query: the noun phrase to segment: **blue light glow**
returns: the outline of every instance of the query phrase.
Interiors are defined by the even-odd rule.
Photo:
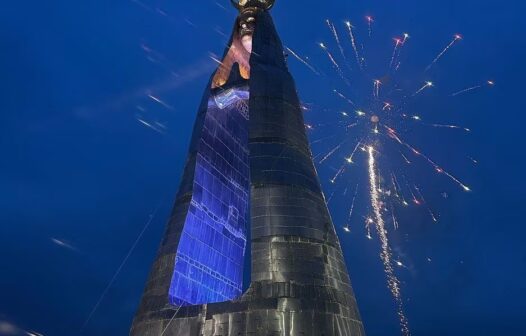
[[[169,292],[171,305],[194,305],[228,301],[239,297],[242,292],[244,259],[247,235],[249,192],[248,119],[248,88],[227,90],[210,98],[197,153],[192,199],[190,204],[178,247],[174,272]]]

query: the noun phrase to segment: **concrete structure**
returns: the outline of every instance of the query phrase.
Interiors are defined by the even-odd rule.
[[[262,335],[365,336],[364,331],[338,239],[318,180],[305,130],[303,116],[293,79],[286,66],[282,45],[268,11],[273,3],[265,0],[235,1],[241,11],[222,65],[213,76],[205,93],[196,122],[188,160],[173,212],[130,333],[134,336],[207,336]],[[247,240],[251,240],[251,286],[242,294],[243,259]]]

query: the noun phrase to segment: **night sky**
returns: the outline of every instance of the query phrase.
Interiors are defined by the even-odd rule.
[[[0,130],[0,335],[27,335],[23,330],[54,336],[89,335],[126,335],[138,303],[181,177],[194,119],[205,86],[215,66],[208,54],[221,54],[236,14],[226,0],[213,1],[124,0],[56,1],[4,1],[0,14]],[[318,77],[290,56],[289,63],[303,101],[313,108],[305,114],[308,123],[321,124],[338,120],[331,112],[347,108],[332,92],[333,87],[357,95],[340,82],[317,43],[324,41],[338,54],[323,20],[331,18],[343,35],[344,19],[351,19],[363,38],[366,27],[364,15],[375,17],[372,59],[389,61],[393,36],[408,31],[412,37],[404,58],[402,84],[413,87],[429,76],[437,88],[413,107],[430,120],[460,124],[473,130],[467,135],[443,130],[409,129],[411,140],[465,181],[474,191],[466,194],[457,185],[422,164],[410,172],[411,180],[425,188],[428,202],[441,217],[436,224],[421,209],[400,213],[401,229],[390,236],[394,255],[406,265],[398,269],[407,314],[413,335],[526,335],[526,261],[524,207],[526,185],[524,181],[524,94],[526,46],[523,2],[507,0],[293,1],[278,0],[273,15],[284,44],[310,59],[324,74]],[[330,204],[368,336],[399,335],[395,304],[387,289],[380,259],[378,240],[366,240],[362,217],[369,214],[367,199],[360,194],[351,234],[342,231],[349,208],[349,196],[327,182],[334,166],[317,167],[327,195],[336,192]],[[456,32],[465,37],[423,78],[423,70]],[[452,99],[451,92],[492,78],[497,85]],[[118,268],[123,267],[87,325],[82,327]],[[312,141],[331,134],[331,128],[311,131]],[[344,177],[344,183],[367,183],[359,174]],[[314,155],[331,148],[328,144],[313,146]],[[382,67],[371,67],[371,72],[382,76]],[[136,246],[126,263],[121,264],[136,241]],[[162,103],[149,99],[148,94],[161,99]],[[467,157],[476,158],[480,164],[474,165]],[[146,127],[139,119],[155,127]]]

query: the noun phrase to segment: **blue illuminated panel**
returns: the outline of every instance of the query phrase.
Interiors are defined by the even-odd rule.
[[[174,272],[169,293],[172,305],[194,305],[228,301],[239,297],[242,292],[244,259],[247,236],[249,189],[248,113],[248,88],[238,89],[234,88],[220,93],[210,98],[197,153],[192,200],[188,211],[178,247]]]

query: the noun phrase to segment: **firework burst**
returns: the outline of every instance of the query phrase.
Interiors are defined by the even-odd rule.
[[[359,219],[356,200],[364,192],[369,204],[365,221],[365,234],[368,239],[379,239],[380,255],[387,281],[387,285],[396,303],[402,334],[410,335],[409,323],[404,311],[404,301],[401,282],[397,274],[397,269],[407,269],[399,256],[394,255],[390,240],[391,228],[395,231],[405,224],[397,216],[403,209],[421,211],[429,217],[431,223],[439,223],[440,215],[433,209],[432,198],[426,199],[424,189],[411,179],[411,171],[420,167],[425,167],[438,176],[443,176],[463,192],[471,192],[471,188],[460,178],[439,164],[431,157],[406,140],[406,130],[416,127],[424,127],[447,130],[460,130],[469,135],[471,129],[453,124],[436,122],[424,123],[421,116],[410,112],[412,104],[417,100],[421,103],[430,98],[423,94],[435,86],[433,82],[417,80],[411,89],[410,78],[398,79],[401,50],[410,38],[408,32],[394,39],[394,46],[387,60],[383,65],[384,69],[377,70],[387,75],[375,77],[369,74],[371,66],[363,67],[367,49],[356,42],[365,35],[372,39],[372,25],[374,20],[368,16],[361,37],[360,29],[345,21],[349,39],[341,41],[336,26],[329,19],[325,22],[331,33],[334,44],[340,50],[341,60],[330,52],[328,44],[321,43],[320,47],[326,54],[335,73],[344,85],[337,84],[333,92],[340,101],[353,109],[355,113],[339,111],[333,115],[341,121],[334,124],[343,131],[340,135],[333,128],[330,135],[314,142],[323,148],[316,157],[321,170],[330,167],[331,173],[328,181],[334,190],[342,182],[345,196],[350,185],[348,175],[360,169],[367,173],[368,179],[356,186],[343,231],[350,234],[353,220]],[[361,73],[347,74],[338,62],[346,62],[346,47],[353,53]],[[462,36],[457,34],[449,44],[437,55],[426,69],[422,69],[422,76],[442,58],[454,46],[461,40]],[[492,80],[456,92],[450,96],[457,96],[494,85]],[[336,194],[333,190],[330,199]]]

